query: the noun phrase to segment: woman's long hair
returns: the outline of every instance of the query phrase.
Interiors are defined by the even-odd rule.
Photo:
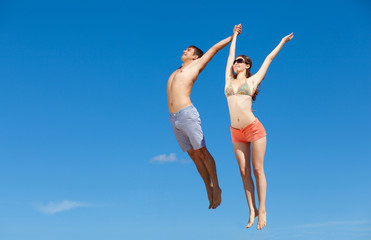
[[[246,78],[248,78],[252,75],[250,71],[252,67],[252,60],[248,57],[245,55],[240,55],[236,57],[236,60],[239,56],[240,57],[244,59],[246,64],[250,65],[250,68],[246,69]],[[260,82],[256,89],[253,96],[252,95],[252,100],[255,101],[256,101],[256,97],[260,91]],[[235,74],[235,78],[237,77],[235,73],[234,76]]]

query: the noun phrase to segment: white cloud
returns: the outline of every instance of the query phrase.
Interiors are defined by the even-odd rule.
[[[176,157],[175,153],[170,153],[169,155],[163,154],[157,156],[151,159],[151,162],[154,163],[160,163],[175,162],[179,160]]]
[[[40,204],[36,206],[37,209],[45,214],[51,215],[56,213],[69,210],[80,207],[85,207],[89,205],[88,203],[80,202],[76,202],[70,201],[64,200],[66,201],[58,202],[51,202],[47,204],[44,205]]]
[[[163,154],[156,156],[149,161],[152,163],[164,163],[177,162],[186,163],[191,162],[188,160],[178,159],[175,154],[176,153],[171,153],[167,155],[165,154]]]

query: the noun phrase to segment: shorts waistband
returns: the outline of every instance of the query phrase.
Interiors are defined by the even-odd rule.
[[[174,113],[169,113],[170,117],[175,117],[180,114],[186,110],[193,108],[194,108],[193,104],[190,105]]]
[[[233,126],[230,126],[231,128],[237,130],[242,131],[242,130],[252,126],[253,125],[257,122],[259,122],[258,118],[255,117],[255,118],[251,123],[240,129],[232,127]]]

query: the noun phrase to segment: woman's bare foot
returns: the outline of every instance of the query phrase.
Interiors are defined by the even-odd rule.
[[[257,229],[260,230],[266,226],[266,211],[259,210],[258,215],[258,220]]]
[[[258,210],[256,209],[254,210],[250,210],[250,214],[249,221],[246,227],[246,228],[250,228],[254,223],[255,216],[256,218],[258,215]]]
[[[220,205],[221,201],[221,192],[222,192],[220,188],[216,186],[214,186],[213,189],[213,204],[212,208],[215,209]]]

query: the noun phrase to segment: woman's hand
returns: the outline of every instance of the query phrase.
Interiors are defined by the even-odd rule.
[[[288,35],[283,38],[282,37],[282,42],[286,43],[287,42],[291,40],[294,36],[292,32],[291,34]]]
[[[240,23],[239,25],[235,25],[233,31],[234,35],[237,31],[237,35],[239,35],[242,31],[242,26]]]

